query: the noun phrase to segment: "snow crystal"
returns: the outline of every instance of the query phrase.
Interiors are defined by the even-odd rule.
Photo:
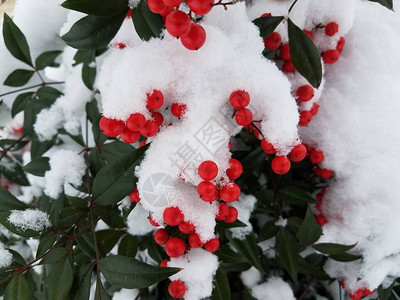
[[[218,268],[218,258],[213,254],[201,248],[192,248],[188,253],[178,258],[172,258],[167,267],[178,267],[184,269],[169,278],[172,280],[180,280],[185,283],[187,290],[185,296],[185,300],[198,300],[210,296],[213,288],[212,279]]]
[[[261,272],[255,268],[253,267],[252,266],[249,270],[245,271],[240,274],[240,277],[244,285],[250,289],[257,285],[257,284],[262,278],[263,277]]]
[[[148,216],[148,211],[145,210],[140,204],[136,204],[135,208],[132,210],[127,219],[128,232],[133,235],[145,235],[155,230],[155,227],[150,224],[147,218]]]
[[[45,179],[46,183],[45,194],[52,198],[56,199],[60,194],[63,190],[64,185],[69,184],[79,186],[82,182],[82,177],[85,175],[86,165],[83,157],[77,153],[70,150],[57,150],[50,158],[49,164],[51,169],[45,173]]]
[[[5,249],[4,244],[0,242],[0,268],[4,268],[7,267],[11,265],[13,256],[12,256],[11,252]]]
[[[254,207],[257,200],[253,195],[246,195],[242,194],[239,199],[239,200],[231,204],[238,210],[238,216],[239,220],[246,224],[246,227],[242,227],[232,228],[230,230],[234,238],[243,239],[241,240],[245,239],[245,236],[253,231],[253,228],[249,220],[250,217]]]
[[[23,210],[25,211],[15,210],[11,211],[11,213],[8,218],[8,221],[13,225],[17,227],[21,230],[28,230],[28,229],[40,232],[47,228],[51,226],[51,224],[48,218],[48,214],[39,210],[35,209],[36,210],[30,209]]]
[[[278,277],[270,277],[267,282],[263,283],[252,288],[252,296],[259,300],[295,300],[292,290],[288,283],[287,283]]]

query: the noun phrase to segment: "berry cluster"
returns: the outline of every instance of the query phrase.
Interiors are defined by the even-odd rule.
[[[360,288],[362,289],[358,289],[356,292],[352,293],[349,290],[349,293],[350,299],[355,300],[359,300],[363,298],[361,297],[373,295],[375,292],[375,290],[371,290],[364,288]],[[343,289],[347,290],[344,280],[339,280],[339,282]]]

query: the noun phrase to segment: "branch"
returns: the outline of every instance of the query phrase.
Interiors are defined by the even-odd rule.
[[[63,84],[66,82],[46,82],[39,84],[28,87],[23,88],[9,92],[2,94],[0,94],[0,97],[6,96],[7,95],[17,93],[26,90],[32,89],[38,87],[40,87],[50,85]]]
[[[12,148],[26,137],[26,134],[25,134],[22,136],[8,147],[1,151],[0,161],[6,156],[7,152],[11,150]]]

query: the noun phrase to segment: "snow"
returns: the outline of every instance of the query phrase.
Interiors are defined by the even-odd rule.
[[[187,290],[185,296],[185,300],[198,300],[210,296],[213,288],[212,280],[218,268],[218,259],[215,255],[200,248],[192,248],[188,253],[178,258],[172,258],[167,267],[176,267],[183,268],[183,270],[170,277],[171,280],[180,280],[185,283]]]
[[[9,252],[6,248],[5,250],[4,244],[0,242],[0,269],[3,268],[7,267],[11,265],[13,256],[12,256],[11,252]]]
[[[51,169],[45,173],[45,177],[46,187],[44,191],[45,194],[54,199],[55,199],[60,195],[63,190],[64,186],[69,184],[73,185],[78,186],[82,184],[82,178],[85,174],[86,166],[83,156],[74,151],[61,149],[52,154],[50,158],[49,164]]]
[[[47,228],[51,226],[48,214],[37,209],[27,209],[23,211],[17,210],[12,210],[8,218],[8,222],[20,229],[24,231],[29,229],[40,232]]]
[[[287,219],[280,217],[275,223],[275,225],[281,227],[286,227],[287,225],[287,221],[288,223]]]
[[[122,289],[119,291],[114,293],[112,299],[115,300],[119,300],[136,299],[134,298],[138,295],[139,291],[135,289]]]
[[[292,290],[288,283],[287,283],[278,277],[270,277],[267,282],[263,283],[252,288],[252,296],[259,300],[295,300]]]
[[[258,284],[258,282],[263,278],[262,273],[255,268],[253,267],[252,267],[246,271],[242,272],[240,275],[240,277],[243,283],[246,287],[251,289],[252,288]]]
[[[235,202],[230,206],[234,206],[238,211],[238,219],[246,225],[246,227],[242,227],[232,228],[230,230],[232,234],[232,237],[243,240],[246,238],[246,235],[252,232],[253,228],[249,220],[251,213],[253,210],[257,200],[253,195],[246,195],[242,194],[237,202]]]
[[[139,204],[137,204],[133,210],[132,210],[127,219],[128,232],[132,235],[139,235],[137,236],[145,235],[155,230],[155,227],[150,224],[147,218],[148,216],[148,212]]]

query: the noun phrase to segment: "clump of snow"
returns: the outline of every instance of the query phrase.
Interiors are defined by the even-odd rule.
[[[12,256],[11,252],[9,252],[6,248],[5,250],[4,244],[0,242],[0,268],[4,268],[9,266],[11,265],[13,256]]]
[[[46,187],[44,191],[46,195],[54,199],[56,199],[61,193],[63,189],[64,185],[70,184],[72,185],[79,186],[82,182],[82,177],[85,175],[86,165],[83,157],[76,152],[69,150],[65,150],[61,149],[52,154],[49,162],[50,166],[50,170],[45,173],[45,177]]]
[[[288,223],[287,219],[283,218],[280,216],[278,220],[275,223],[275,225],[281,227],[286,227],[287,225],[287,221]]]
[[[172,280],[180,280],[185,283],[187,290],[185,296],[185,300],[198,300],[210,296],[213,288],[212,280],[218,268],[218,258],[213,254],[200,248],[192,248],[190,251],[181,257],[177,258],[172,258],[167,267],[178,267],[184,269],[169,278]]]
[[[252,267],[246,271],[242,272],[240,275],[240,277],[244,285],[249,288],[252,288],[258,284],[258,283],[262,278],[263,277],[261,272],[255,268],[253,267]]]
[[[246,195],[242,194],[237,202],[231,203],[238,211],[238,219],[246,225],[246,227],[238,227],[230,229],[233,237],[239,239],[245,239],[246,235],[252,232],[253,228],[249,220],[254,207],[257,200],[253,195]]]
[[[263,283],[252,288],[252,296],[259,300],[295,300],[292,290],[288,283],[287,283],[278,277],[270,277],[267,282]]]
[[[23,210],[25,211],[15,210],[11,211],[11,213],[8,218],[8,222],[15,226],[21,230],[28,230],[28,229],[40,232],[47,228],[51,226],[49,219],[48,214],[39,210],[35,209],[36,210],[30,209]]]
[[[135,289],[122,289],[119,291],[114,293],[112,299],[115,300],[120,300],[135,299],[139,292],[139,290]]]
[[[148,211],[147,211],[139,204],[137,204],[133,210],[132,210],[127,219],[128,232],[133,235],[139,235],[137,236],[145,235],[155,230],[155,227],[150,224],[147,218],[148,216]]]

